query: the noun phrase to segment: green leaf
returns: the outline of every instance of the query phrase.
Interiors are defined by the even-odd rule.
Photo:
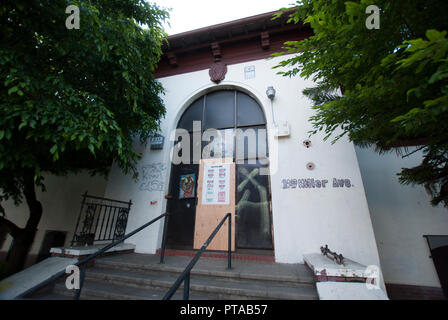
[[[13,87],[8,90],[8,95],[10,95],[18,90],[20,88],[17,86],[15,86]]]
[[[355,143],[364,146],[375,146],[383,152],[387,145],[399,145],[404,141],[419,139],[430,141],[426,147],[422,164],[412,168],[404,168],[400,177],[400,182],[423,185],[432,192],[433,204],[443,203],[448,208],[448,195],[445,191],[448,179],[448,172],[439,170],[448,166],[448,150],[446,145],[448,128],[448,54],[447,23],[448,1],[438,1],[436,5],[421,6],[420,0],[395,1],[379,0],[344,1],[312,0],[302,0],[293,14],[310,23],[313,34],[298,43],[290,42],[281,49],[291,55],[278,62],[274,68],[282,70],[276,74],[291,77],[300,83],[309,76],[314,82],[311,88],[307,88],[301,93],[310,100],[314,114],[308,119],[312,127],[311,134],[324,133],[324,140],[335,135],[332,143],[345,134]],[[365,27],[366,7],[372,4],[380,7],[381,28],[378,33]],[[332,89],[344,87],[344,95],[332,94]],[[282,56],[280,51],[272,56]],[[290,19],[290,23],[297,23],[295,19]]]
[[[95,154],[94,145],[93,144],[89,144],[88,147],[88,148],[92,154]]]
[[[53,154],[57,151],[58,147],[56,144],[54,145],[53,146],[50,150],[50,153]]]
[[[26,121],[25,121],[21,123],[18,128],[19,130],[19,131],[28,124],[27,123]]]
[[[432,29],[426,31],[426,36],[429,40],[434,42],[440,40],[444,39],[447,33],[446,31],[442,31],[440,32],[436,30]]]

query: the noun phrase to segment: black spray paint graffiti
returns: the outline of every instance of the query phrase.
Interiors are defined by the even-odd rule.
[[[263,229],[262,232],[269,235],[270,222],[269,224],[269,206],[268,195],[266,187],[264,186],[256,180],[256,176],[260,173],[258,168],[253,169],[250,173],[247,169],[243,167],[238,168],[239,173],[245,177],[240,183],[237,187],[237,193],[243,192],[243,194],[239,201],[236,205],[236,213],[239,214],[244,208],[248,208],[259,209],[260,213],[261,225]],[[246,188],[249,183],[256,189],[259,195],[260,202],[255,202],[249,201],[251,193],[250,188]]]
[[[320,179],[316,179],[310,178],[312,179],[284,179],[281,181],[282,185],[282,189],[307,188],[326,188],[329,180],[324,179],[318,180]],[[349,179],[339,179],[333,178],[332,188],[349,188],[354,187]]]
[[[139,188],[142,191],[164,191],[164,180],[163,173],[167,167],[162,163],[156,163],[154,164],[146,165],[142,166],[142,182]]]

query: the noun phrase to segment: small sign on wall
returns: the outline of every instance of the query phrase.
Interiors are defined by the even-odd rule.
[[[277,122],[275,129],[275,137],[286,137],[290,135],[290,127],[288,121],[284,121],[282,120]]]
[[[164,141],[164,137],[160,135],[156,135],[151,138],[151,149],[154,150],[159,150],[163,149]]]
[[[244,75],[245,79],[251,79],[255,78],[255,66],[251,65],[252,66],[246,66],[244,69]]]

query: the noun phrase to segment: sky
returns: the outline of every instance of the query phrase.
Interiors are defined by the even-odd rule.
[[[296,1],[294,0],[149,0],[149,2],[155,3],[164,8],[171,8],[169,23],[165,25],[165,29],[169,35],[176,34],[234,20],[277,10],[283,7],[288,7]]]

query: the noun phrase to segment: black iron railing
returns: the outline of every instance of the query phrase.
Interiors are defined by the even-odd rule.
[[[125,234],[130,208],[132,204],[131,200],[127,202],[88,195],[86,191],[81,202],[81,207],[71,244],[71,246],[78,245],[91,245],[95,242],[102,241],[111,241],[122,238]]]
[[[164,213],[138,228],[121,238],[116,240],[100,249],[100,250],[77,262],[73,264],[78,267],[81,266],[80,278],[79,283],[79,289],[77,289],[74,297],[75,301],[79,299],[84,281],[86,271],[87,263],[96,258],[110,249],[124,241],[139,232],[151,225],[165,216],[166,219],[169,215],[169,213]],[[44,287],[55,281],[59,278],[65,274],[65,270],[63,270],[54,275],[48,279],[42,282],[38,285],[23,293],[17,297],[18,299],[23,298]]]
[[[169,216],[168,214],[164,220],[164,224],[162,238],[161,250],[160,263],[163,264],[164,262],[165,251],[167,239],[167,231],[169,220]]]
[[[82,288],[84,280],[87,264],[90,261],[94,259],[108,250],[122,242],[132,236],[149,226],[160,219],[169,215],[168,213],[165,213],[152,220],[138,228],[126,235],[122,238],[114,241],[108,245],[107,245],[100,250],[93,254],[75,263],[76,266],[81,266],[80,280],[79,285],[80,288],[76,290],[75,298],[73,299],[78,300],[81,293]]]
[[[184,285],[183,300],[189,300],[190,280],[190,273],[192,269],[203,253],[215,236],[224,223],[226,219],[229,219],[228,223],[228,269],[231,269],[231,214],[229,213],[225,215],[225,216],[214,230],[198,252],[196,254],[169,290],[165,295],[162,300],[169,300],[175,293],[183,281]]]

